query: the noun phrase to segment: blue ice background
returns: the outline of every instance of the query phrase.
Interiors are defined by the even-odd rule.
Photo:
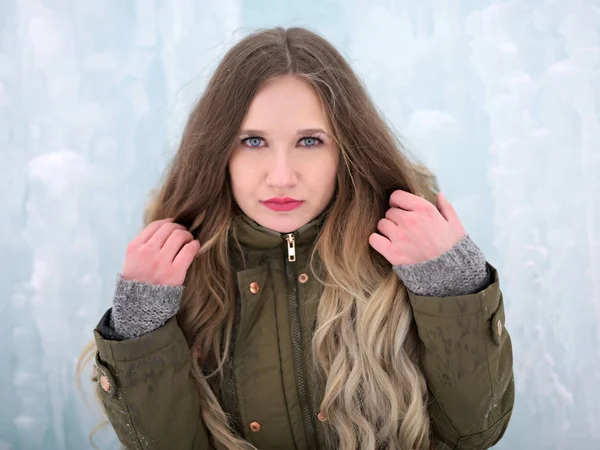
[[[507,324],[514,342],[517,399],[511,425],[498,449],[599,449],[600,445],[600,59],[600,2],[596,0],[423,0],[419,1],[349,0],[306,1],[181,0],[0,0],[0,395],[0,449],[87,449],[89,431],[100,421],[75,391],[73,374],[77,356],[104,310],[109,306],[116,272],[122,267],[125,246],[139,229],[144,202],[176,147],[185,118],[220,57],[236,40],[257,27],[303,25],[317,30],[333,42],[351,62],[381,110],[412,150],[432,167],[467,228],[501,274],[507,309]],[[96,435],[102,449],[117,448],[113,433],[107,428]]]

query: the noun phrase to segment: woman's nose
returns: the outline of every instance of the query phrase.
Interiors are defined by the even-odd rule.
[[[297,181],[297,175],[294,169],[292,159],[286,154],[280,154],[274,157],[268,170],[267,179],[267,183],[272,186],[278,188],[286,188],[295,185]]]

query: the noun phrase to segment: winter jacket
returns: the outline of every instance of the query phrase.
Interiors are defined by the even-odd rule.
[[[318,232],[319,220],[313,221],[296,232],[284,235],[265,229],[248,219],[239,222],[236,231],[246,259],[246,267],[234,267],[239,293],[232,352],[225,366],[225,387],[219,394],[220,403],[230,415],[233,429],[261,450],[289,449],[312,450],[329,448],[325,443],[337,441],[335,430],[318,412],[325,385],[313,369],[310,345],[315,322],[320,285],[308,265],[310,253]],[[509,422],[514,400],[511,341],[505,327],[503,299],[496,270],[484,261],[488,275],[485,285],[475,292],[450,296],[431,296],[418,294],[409,289],[408,294],[422,348],[421,364],[429,391],[429,407],[435,449],[488,449],[501,438]],[[113,328],[110,309],[94,332],[98,351],[96,359],[101,396],[108,418],[121,442],[129,449],[199,450],[216,448],[201,418],[197,391],[190,377],[190,350],[175,316],[156,329],[140,336],[122,340]],[[121,296],[136,296],[144,287],[134,282],[121,287]]]

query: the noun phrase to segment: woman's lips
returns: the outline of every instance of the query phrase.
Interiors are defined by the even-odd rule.
[[[299,207],[303,204],[303,201],[297,200],[290,198],[286,197],[284,198],[274,198],[266,200],[262,202],[264,205],[272,210],[281,212],[286,211],[290,211],[295,209]]]

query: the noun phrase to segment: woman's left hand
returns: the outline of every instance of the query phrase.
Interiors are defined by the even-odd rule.
[[[381,234],[373,233],[369,238],[370,245],[393,265],[403,265],[420,263],[438,257],[453,247],[466,233],[453,207],[440,192],[437,197],[437,208],[428,201],[421,197],[398,189],[390,197],[390,209],[386,212],[385,217],[378,222],[377,229]]]

